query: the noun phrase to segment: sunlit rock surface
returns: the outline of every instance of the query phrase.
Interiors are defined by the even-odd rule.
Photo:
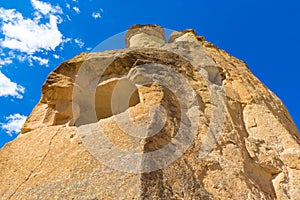
[[[235,58],[207,41],[192,30],[174,32],[166,43],[163,28],[153,25],[142,26],[138,25],[131,27],[125,37],[127,49],[102,52],[83,53],[63,63],[49,75],[42,89],[42,97],[28,118],[19,137],[0,150],[0,199],[237,199],[287,199],[300,200],[300,144],[299,133],[283,103],[253,75],[244,62]],[[146,156],[153,152],[160,152],[153,155],[155,162]],[[162,155],[166,155],[161,163],[158,157]],[[101,65],[108,66],[101,72]],[[163,149],[171,143],[171,148]],[[155,82],[150,80],[149,72]],[[112,151],[107,155],[107,149]],[[160,70],[164,66],[166,70]]]

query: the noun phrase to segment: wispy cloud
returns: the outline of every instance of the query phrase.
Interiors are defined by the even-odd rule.
[[[14,82],[13,82],[0,71],[0,97],[6,97],[10,96],[20,99],[24,98],[23,97],[23,95],[25,91],[25,88],[22,86]]]
[[[74,6],[73,9],[78,15],[80,13],[80,9],[78,7]]]
[[[99,12],[93,12],[92,15],[93,18],[96,19],[101,18],[101,13]]]
[[[50,13],[55,14],[57,13],[61,14],[63,13],[61,8],[58,6],[52,6],[51,4],[37,0],[31,0],[31,3],[34,9],[35,9],[41,13],[45,15],[46,15]]]
[[[98,10],[100,11],[94,12],[93,11],[92,16],[95,20],[96,19],[102,18],[103,9]]]
[[[10,115],[5,118],[6,120],[6,122],[4,123],[0,123],[1,129],[5,131],[7,134],[11,136],[15,133],[15,134],[19,133],[22,127],[25,122],[27,117],[18,113],[16,114]]]
[[[44,66],[42,65],[47,66],[48,66],[49,60],[49,59],[42,58],[37,56],[32,56],[31,54],[28,58],[29,63],[32,67],[33,65],[33,61],[36,61],[40,64],[38,65]]]
[[[0,69],[2,65],[7,65],[12,63],[13,62],[11,58],[5,57],[7,58],[2,58],[4,59],[0,58]]]
[[[80,39],[76,38],[75,40],[74,38],[74,42],[81,48],[84,47],[85,43]]]

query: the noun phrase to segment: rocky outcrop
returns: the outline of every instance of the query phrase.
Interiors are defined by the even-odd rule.
[[[288,112],[280,100],[254,76],[244,62],[237,59],[200,37],[192,30],[171,33],[168,44],[164,38],[164,33],[161,27],[151,25],[143,26],[131,27],[126,35],[127,49],[102,52],[83,53],[70,60],[63,63],[49,75],[42,89],[42,97],[28,118],[18,138],[0,150],[0,199],[295,199],[300,199],[300,142],[299,133]]]
[[[125,37],[126,47],[151,47],[155,48],[156,47],[158,48],[164,45],[166,42],[164,30],[163,28],[156,25],[148,25],[144,26],[140,25],[135,25],[128,29],[128,30]]]

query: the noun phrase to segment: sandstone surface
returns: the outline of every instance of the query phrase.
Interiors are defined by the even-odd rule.
[[[167,43],[162,28],[154,25],[131,27],[126,35],[126,49],[101,52],[83,53],[63,63],[49,75],[42,89],[42,97],[28,118],[18,138],[4,146],[0,151],[0,199],[237,199],[261,199],[300,200],[300,142],[299,133],[289,113],[279,98],[254,76],[244,62],[235,58],[197,35],[193,30],[174,32]]]

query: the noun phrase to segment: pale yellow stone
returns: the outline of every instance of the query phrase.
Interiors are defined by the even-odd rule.
[[[243,61],[238,60],[212,44],[199,39],[193,30],[178,32],[171,35],[169,44],[164,43],[162,28],[155,26],[133,26],[126,38],[127,46],[132,48],[121,50],[93,53],[83,53],[70,60],[63,63],[49,75],[42,89],[42,97],[28,118],[19,136],[0,150],[0,199],[229,199],[257,199],[300,200],[300,146],[299,133],[283,103],[252,74]],[[185,120],[183,126],[188,129],[189,122],[181,112],[197,119],[198,127],[195,137],[186,152],[173,162],[156,171],[136,173],[129,172],[123,169],[110,168],[105,161],[109,160],[118,149],[144,154],[158,150],[171,143],[176,141],[181,120]],[[156,72],[166,79],[177,91],[182,99],[177,99],[173,92],[158,82],[145,85],[140,84],[130,85],[129,80],[147,83],[147,78],[143,77],[143,71],[139,71],[137,67],[152,63],[154,68],[163,65],[173,69],[183,76],[194,91],[192,98],[187,98],[187,91],[175,80],[173,74],[160,71]],[[113,115],[110,104],[114,90],[119,91],[116,96],[120,101],[120,109]],[[77,82],[76,78],[83,66],[95,72]],[[147,138],[152,123],[161,124],[163,129]],[[111,154],[100,154],[102,150],[110,145],[98,139],[106,139],[114,145]],[[97,81],[99,63],[107,63],[109,66]],[[90,127],[103,131],[103,135],[90,134]],[[90,140],[82,138],[78,131],[81,127],[86,133]],[[93,147],[100,150],[94,152],[87,148],[87,141],[93,143]],[[133,161],[127,165],[143,164],[143,159]],[[214,110],[224,104],[226,108],[220,113]],[[222,102],[222,86],[227,100]],[[85,93],[84,89],[94,86],[94,90]],[[157,49],[142,48],[151,44]],[[206,141],[211,146],[202,148]],[[184,111],[179,105],[182,100]],[[213,133],[219,129],[221,125],[220,133]],[[212,93],[213,88],[219,91]],[[198,106],[194,105],[196,98]],[[173,153],[178,153],[179,147]],[[115,165],[121,164],[115,161]]]

